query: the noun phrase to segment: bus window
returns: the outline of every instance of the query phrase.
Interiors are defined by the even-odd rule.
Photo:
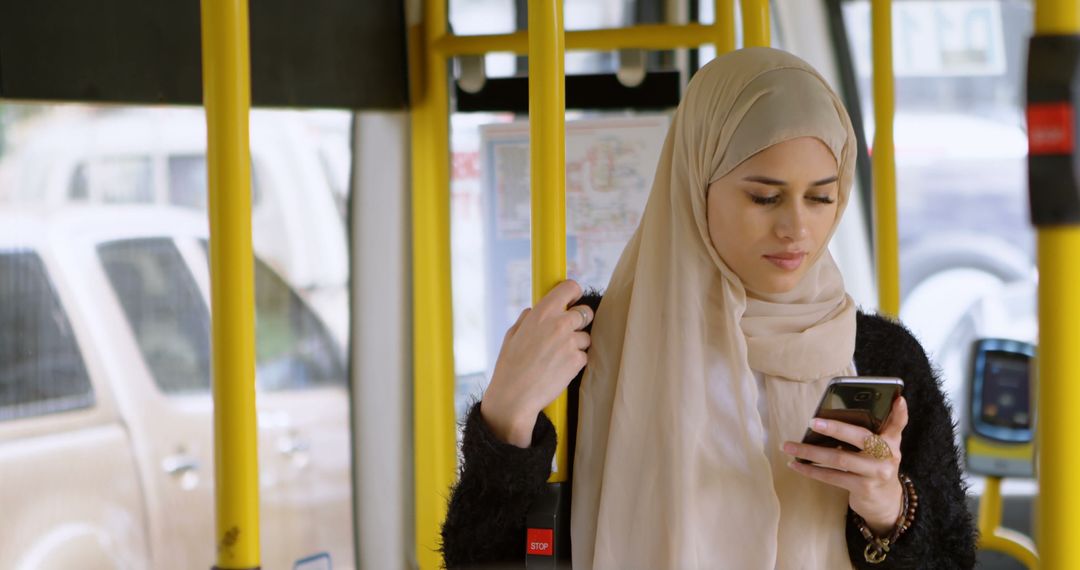
[[[974,303],[1006,286],[1034,285],[1034,234],[1027,219],[1026,170],[1027,142],[1022,108],[1027,39],[1032,30],[1032,7],[1026,0],[972,0],[936,2],[910,0],[893,3],[896,110],[895,128],[901,273],[901,317],[919,336],[936,361],[945,367],[946,390],[955,402],[960,398],[966,354],[971,340],[957,329]],[[868,141],[872,144],[874,130],[869,0],[850,0],[842,4]],[[991,331],[976,331],[982,335],[995,336]]]
[[[210,566],[214,561],[213,498],[213,422],[210,302],[206,251],[197,244],[208,240],[206,121],[201,107],[0,103],[0,431],[0,465],[16,450],[86,449],[63,460],[22,464],[30,482],[1,498],[87,495],[71,472],[97,472],[107,467],[92,462],[126,453],[132,463],[154,468],[124,473],[125,504],[98,501],[48,513],[16,504],[14,525],[32,536],[49,536],[57,527],[77,523],[104,535],[120,519],[162,532],[132,534],[103,545],[109,560],[129,560],[133,567],[173,570]],[[260,531],[264,567],[292,568],[296,561],[325,551],[338,568],[354,568],[351,465],[352,445],[347,370],[349,264],[346,225],[341,211],[351,159],[349,112],[272,111],[256,109],[249,115],[252,180],[252,238],[255,256],[256,385],[261,489]],[[40,544],[0,535],[0,567],[28,559]],[[109,455],[92,453],[85,442],[103,440],[104,427],[116,434]],[[50,431],[48,446],[23,426]]]
[[[900,248],[901,319],[920,339],[940,374],[957,423],[967,426],[971,419],[965,401],[967,376],[975,342],[986,337],[1037,343],[1036,286],[1034,234],[1028,219],[1026,167],[1027,140],[1023,104],[1028,36],[1032,33],[1032,5],[1026,0],[961,0],[946,2],[902,0],[893,3],[893,45],[896,113],[894,127]],[[841,5],[868,144],[872,147],[874,132],[869,0],[842,0]],[[1031,513],[1038,490],[1035,481],[1010,479],[1002,486],[1007,505],[1003,525],[1031,536]],[[998,553],[980,552],[980,563],[995,568],[1008,567]],[[982,478],[968,474],[970,497],[982,494]]]

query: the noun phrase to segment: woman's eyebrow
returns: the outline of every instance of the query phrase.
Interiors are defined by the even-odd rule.
[[[839,180],[838,176],[833,176],[828,178],[822,179],[812,183],[811,186],[822,186],[826,185],[831,184]]]
[[[744,178],[744,181],[759,183],[772,186],[783,187],[789,185],[784,181],[762,176],[749,176]],[[828,178],[822,179],[811,183],[810,187],[824,186],[838,181],[838,176],[833,176]]]

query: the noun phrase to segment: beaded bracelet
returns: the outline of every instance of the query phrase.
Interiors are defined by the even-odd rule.
[[[874,535],[863,518],[856,513],[852,513],[855,524],[862,535],[868,542],[864,552],[865,561],[873,564],[884,562],[891,546],[913,525],[918,504],[918,497],[912,480],[906,474],[900,473],[899,478],[904,490],[902,504],[902,508],[895,527],[890,535],[884,538],[880,538]]]

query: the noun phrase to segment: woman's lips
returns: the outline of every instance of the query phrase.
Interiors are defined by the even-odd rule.
[[[800,267],[805,258],[806,253],[788,253],[768,255],[763,256],[764,258],[783,270],[792,271]]]

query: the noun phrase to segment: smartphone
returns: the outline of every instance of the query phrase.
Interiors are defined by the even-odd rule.
[[[890,415],[893,405],[902,393],[904,382],[898,377],[834,377],[827,386],[813,417],[861,426],[876,434],[880,431]],[[808,428],[802,443],[852,451],[860,451],[855,446],[816,432]],[[810,461],[799,458],[800,463],[811,463]]]

